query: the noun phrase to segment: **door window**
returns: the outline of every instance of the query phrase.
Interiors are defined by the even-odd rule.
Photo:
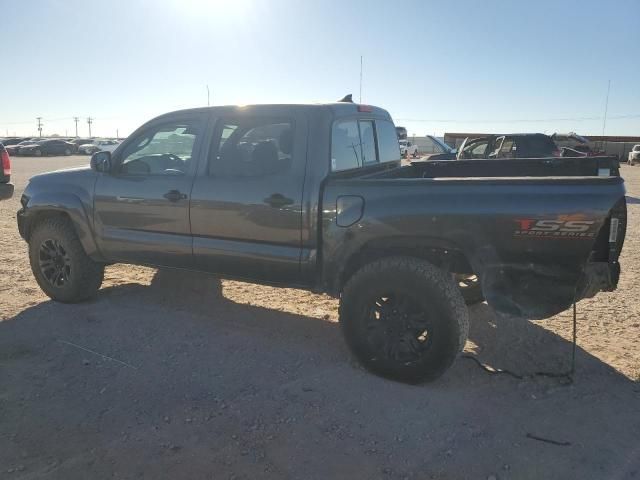
[[[362,160],[364,165],[370,164],[378,162],[377,156],[374,127],[374,122],[368,120],[366,121],[359,121],[360,133],[362,152]]]
[[[280,174],[290,170],[292,162],[294,130],[292,121],[269,119],[262,117],[251,117],[233,120],[229,119],[223,120],[213,141],[214,145],[209,162],[209,174],[218,177],[259,177]]]
[[[166,124],[151,128],[136,138],[129,142],[123,153],[120,165],[120,173],[132,175],[179,175],[188,173],[191,168],[194,146],[199,135],[199,124],[194,121]]]
[[[339,171],[363,166],[362,153],[360,146],[360,135],[357,121],[352,120],[334,122],[332,134],[331,171]]]

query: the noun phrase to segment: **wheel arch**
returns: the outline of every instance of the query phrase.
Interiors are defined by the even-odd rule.
[[[97,260],[101,260],[101,256],[95,241],[89,218],[81,200],[75,195],[66,193],[62,194],[45,193],[31,197],[23,208],[18,214],[18,223],[21,236],[28,242],[35,226],[46,218],[57,217],[65,217],[70,221],[87,255]]]
[[[337,273],[332,289],[334,294],[339,294],[350,277],[365,265],[381,258],[402,256],[416,258],[427,261],[447,271],[459,273],[474,273],[468,256],[459,245],[447,240],[437,238],[389,237],[376,239],[368,242],[347,256]]]

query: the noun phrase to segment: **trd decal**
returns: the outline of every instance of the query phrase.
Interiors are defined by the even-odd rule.
[[[597,235],[593,227],[596,221],[582,220],[570,220],[565,217],[557,220],[539,219],[515,219],[517,226],[513,236],[520,237],[532,237],[545,238],[549,237],[556,238],[592,238]]]

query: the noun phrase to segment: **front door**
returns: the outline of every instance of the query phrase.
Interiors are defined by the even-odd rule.
[[[187,268],[192,265],[192,243],[189,219],[189,204],[198,155],[201,150],[206,116],[195,114],[162,121],[154,121],[130,137],[114,154],[112,173],[99,175],[95,192],[95,226],[100,249],[109,261]]]

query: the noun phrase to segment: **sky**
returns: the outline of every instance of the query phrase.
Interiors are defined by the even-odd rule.
[[[78,135],[88,136],[87,117],[93,117],[93,136],[125,136],[146,121],[168,111],[207,105],[207,84],[212,105],[234,104],[331,102],[350,92],[359,101],[360,59],[362,55],[362,102],[388,109],[397,125],[406,126],[410,135],[441,134],[445,132],[497,133],[574,131],[586,135],[619,135],[640,135],[640,0],[513,0],[387,1],[375,0],[0,0],[2,27],[0,46],[0,135],[36,135],[36,117],[43,117],[43,134],[75,135],[74,115],[79,117]]]

